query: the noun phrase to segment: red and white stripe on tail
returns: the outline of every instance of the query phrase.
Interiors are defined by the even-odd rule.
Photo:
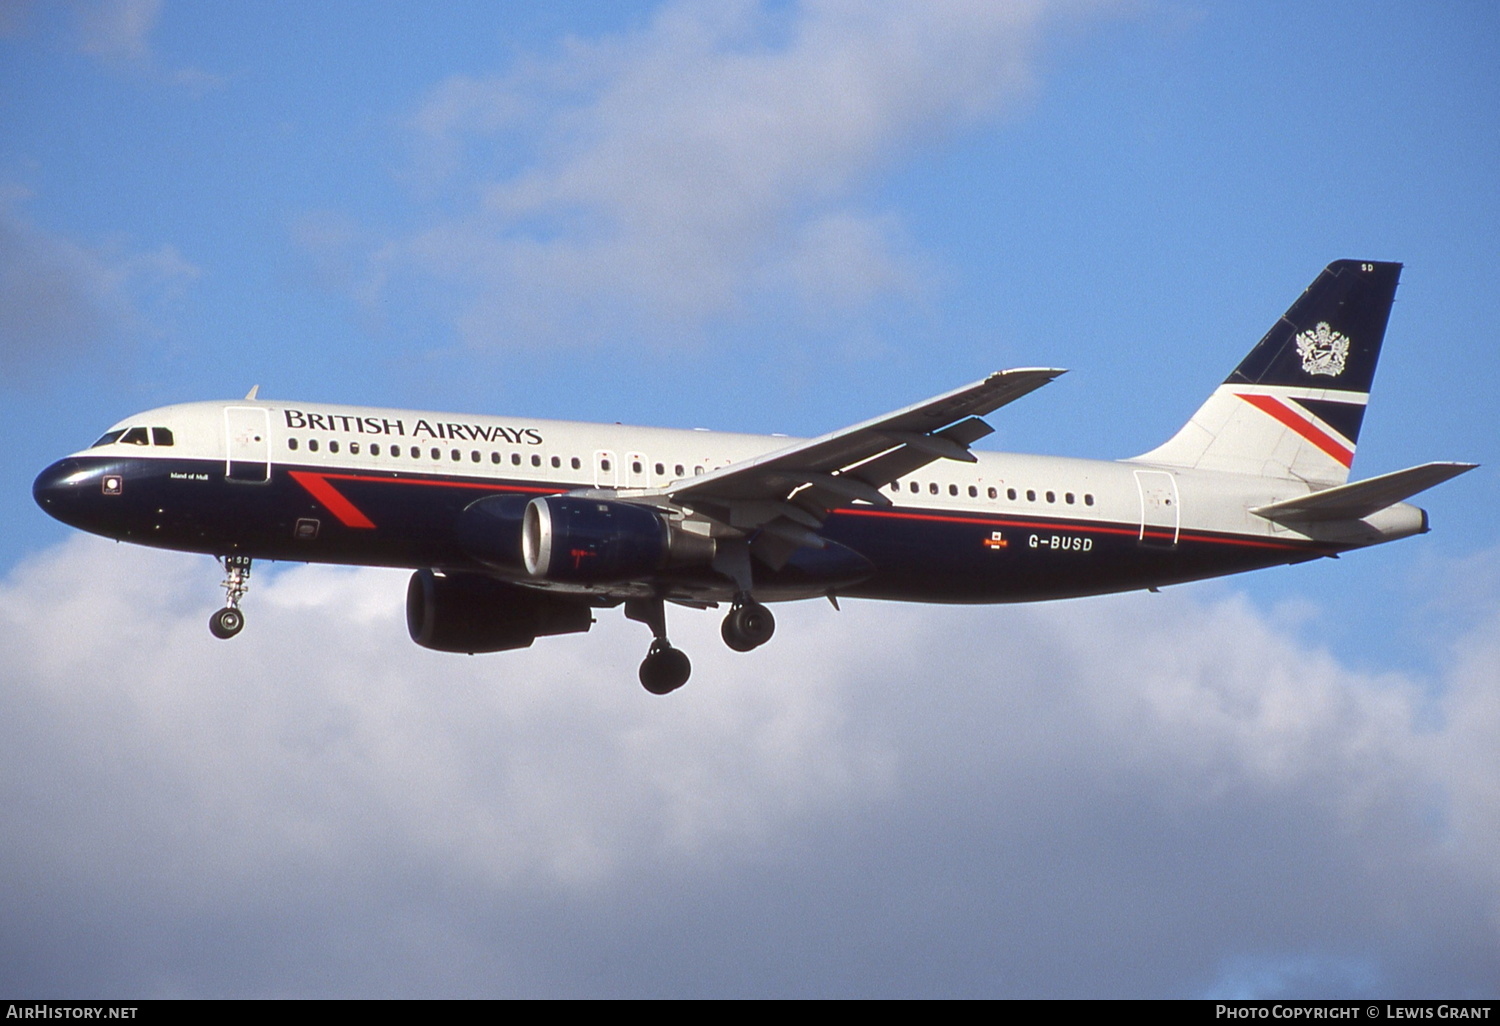
[[[1177,434],[1160,447],[1135,458],[1137,462],[1301,480],[1320,488],[1346,483],[1401,269],[1401,264],[1343,260],[1329,265]]]

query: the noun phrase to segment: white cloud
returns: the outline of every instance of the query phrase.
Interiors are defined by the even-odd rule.
[[[162,0],[73,0],[80,51],[102,59],[141,61],[150,56],[150,37],[161,11]]]
[[[65,365],[79,354],[147,329],[162,300],[174,297],[201,273],[169,244],[152,251],[129,253],[117,249],[89,247],[31,224],[14,209],[22,191],[11,188],[7,201],[0,201],[0,365],[9,381],[30,377],[42,369]]]
[[[217,575],[209,560],[76,539],[29,562],[0,585],[0,860],[8,867],[2,980],[12,992],[212,994],[1065,994],[1492,993],[1499,979],[1500,705],[1500,613],[1491,608],[1458,643],[1440,681],[1367,676],[1291,638],[1243,600],[1211,588],[1038,607],[959,610],[863,603],[781,607],[776,641],[746,657],[722,649],[714,614],[673,613],[672,635],[696,660],[694,681],[667,700],[648,697],[633,680],[648,635],[609,610],[590,635],[545,639],[528,651],[468,659],[411,646],[401,624],[402,573],[307,567],[256,576],[246,633],[228,644],[207,637]]]
[[[858,309],[878,298],[917,298],[930,286],[930,269],[913,255],[896,217],[860,195],[876,171],[904,159],[910,151],[995,115],[1029,90],[1042,29],[1077,4],[952,2],[884,5],[815,0],[774,8],[747,2],[667,4],[643,30],[599,40],[571,40],[554,57],[525,59],[501,77],[455,76],[435,87],[411,119],[429,189],[442,185],[461,210],[401,243],[403,270],[435,281],[467,340],[481,344],[583,342],[632,327],[669,342],[693,337],[706,321],[781,302],[805,312]]]
[[[145,75],[149,78],[200,93],[223,85],[227,78],[189,65],[172,70],[161,68],[152,41],[163,12],[163,0],[70,0],[65,4],[39,4],[31,0],[0,0],[0,38],[22,37],[35,30],[45,38],[59,37],[62,45],[85,55],[111,71]],[[61,12],[62,18],[50,17],[55,12]]]

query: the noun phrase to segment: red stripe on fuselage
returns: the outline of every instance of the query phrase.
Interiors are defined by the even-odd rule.
[[[1269,395],[1234,393],[1239,397],[1295,432],[1346,468],[1351,466],[1354,455],[1353,451],[1346,447],[1281,401]]]
[[[324,475],[299,471],[289,471],[289,476],[305,489],[319,502],[323,505],[346,527],[369,529],[375,528],[375,524],[326,480]]]
[[[495,492],[518,492],[542,494],[556,494],[560,489],[504,484],[443,480],[387,477],[344,473],[320,473],[304,471],[288,471],[289,476],[305,489],[346,527],[371,529],[376,526],[369,518],[328,481],[333,480],[473,489]]]
[[[320,473],[312,476],[326,479],[350,481],[456,488],[476,489],[497,492],[524,492],[538,494],[560,494],[564,489],[494,483],[449,480],[389,477],[341,473]]]
[[[847,507],[833,511],[839,515],[844,515],[981,525],[1008,528],[1031,528],[1047,530],[1140,537],[1140,527],[1116,527],[1075,521],[1047,522],[1020,520],[999,515],[984,518],[922,513],[910,513],[893,510]],[[1178,535],[1178,540],[1238,546],[1290,550],[1307,550],[1309,545],[1269,541],[1244,537],[1230,537],[1182,531]],[[1145,537],[1172,542],[1175,536],[1169,531],[1154,531],[1147,529]]]

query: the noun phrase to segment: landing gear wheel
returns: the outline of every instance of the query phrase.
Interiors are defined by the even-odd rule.
[[[639,670],[640,681],[647,691],[655,695],[665,695],[681,687],[689,678],[691,671],[691,662],[686,654],[664,642],[658,641],[653,643]]]
[[[775,619],[768,608],[756,602],[746,602],[733,607],[724,619],[721,631],[724,642],[732,649],[739,652],[748,652],[768,642],[775,631]]]
[[[211,616],[209,623],[210,630],[214,637],[224,640],[231,638],[240,632],[244,626],[245,620],[243,613],[237,608],[226,607],[218,611]]]
[[[222,584],[225,590],[226,606],[210,616],[209,627],[214,637],[223,640],[233,637],[243,629],[245,622],[244,614],[239,610],[239,603],[248,590],[252,563],[251,557],[243,555],[227,555],[218,557],[227,574]]]

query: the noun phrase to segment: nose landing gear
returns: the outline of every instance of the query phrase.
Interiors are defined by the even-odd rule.
[[[238,608],[241,599],[248,590],[252,557],[240,555],[227,555],[219,558],[227,574],[222,584],[226,593],[226,606],[213,614],[209,621],[209,628],[214,637],[225,641],[242,631],[245,621],[244,613]]]

